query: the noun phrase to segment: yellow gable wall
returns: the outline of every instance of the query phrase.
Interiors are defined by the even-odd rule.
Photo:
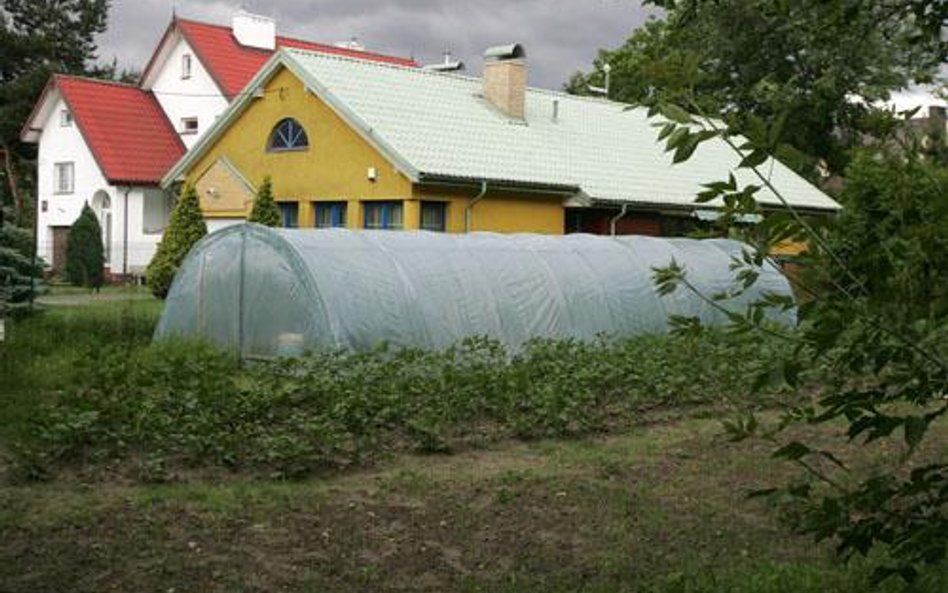
[[[287,69],[281,69],[266,86],[264,96],[254,100],[217,140],[212,147],[186,174],[186,181],[197,185],[202,194],[214,185],[214,199],[230,204],[242,202],[246,197],[225,195],[229,190],[213,180],[220,174],[218,160],[224,156],[253,186],[258,186],[266,175],[271,175],[276,201],[299,201],[299,225],[310,228],[314,223],[312,201],[347,201],[347,227],[363,228],[362,202],[374,200],[403,200],[404,229],[418,229],[420,221],[420,201],[447,201],[447,231],[465,232],[464,210],[478,189],[415,186],[316,96],[306,91],[301,81]],[[472,230],[563,234],[565,214],[562,197],[492,191],[473,207]],[[273,127],[285,117],[295,118],[305,128],[309,142],[308,151],[266,152],[266,144]],[[205,217],[240,215],[230,210],[206,208]],[[373,182],[368,179],[368,168],[375,168],[378,178]]]

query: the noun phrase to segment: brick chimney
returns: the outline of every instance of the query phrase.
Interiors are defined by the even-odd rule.
[[[527,72],[525,51],[519,43],[489,48],[484,55],[485,63],[483,81],[483,91],[485,99],[491,104],[509,117],[517,119],[525,119],[525,97]]]
[[[273,51],[276,47],[276,24],[274,20],[265,16],[253,14],[241,9],[232,17],[232,32],[238,43],[246,47],[250,47]]]

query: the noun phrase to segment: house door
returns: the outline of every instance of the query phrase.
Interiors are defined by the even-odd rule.
[[[66,253],[68,236],[70,227],[66,226],[52,227],[52,264],[53,273],[57,276],[64,276],[65,272]]]

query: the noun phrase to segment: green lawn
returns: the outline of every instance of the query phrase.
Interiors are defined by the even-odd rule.
[[[0,591],[472,591],[835,592],[867,590],[871,559],[840,565],[830,547],[793,536],[773,509],[743,494],[791,477],[792,468],[769,458],[769,447],[756,443],[733,444],[723,437],[719,420],[738,408],[767,406],[777,400],[745,396],[739,386],[749,368],[731,359],[746,354],[747,344],[676,342],[657,337],[605,351],[547,344],[526,363],[488,361],[484,368],[437,355],[375,353],[357,357],[320,357],[300,366],[242,368],[229,357],[194,345],[149,346],[160,303],[146,300],[54,308],[17,324],[0,357]],[[898,447],[885,443],[856,454],[866,464],[900,454]],[[841,441],[832,426],[808,432],[807,441],[833,448]],[[931,572],[915,591],[948,590],[948,570]],[[33,473],[24,469],[23,445],[37,447],[28,458],[44,468]],[[301,473],[287,473],[284,462],[315,458]],[[352,432],[325,450],[325,431]],[[944,455],[947,439],[937,435],[928,454]],[[596,413],[570,403],[573,396],[587,407],[601,406],[609,413]],[[882,590],[903,590],[892,581]]]

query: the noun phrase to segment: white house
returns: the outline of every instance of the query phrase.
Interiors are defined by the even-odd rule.
[[[87,201],[101,219],[109,273],[114,277],[142,274],[154,253],[171,210],[172,197],[158,188],[159,180],[238,95],[278,47],[290,47],[415,67],[413,60],[373,53],[349,46],[328,45],[278,36],[274,20],[239,10],[229,27],[173,17],[136,86],[60,75],[51,78],[20,135],[23,142],[38,143],[37,188],[38,254],[55,269],[63,268],[67,232]]]

